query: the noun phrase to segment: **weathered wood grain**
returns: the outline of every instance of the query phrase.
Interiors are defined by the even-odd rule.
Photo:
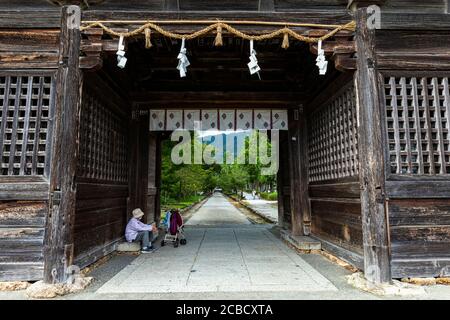
[[[0,263],[0,281],[35,281],[43,279],[43,270],[44,268],[43,263],[38,262],[36,263]]]
[[[47,206],[45,202],[25,201],[9,201],[0,203],[0,227],[13,228],[13,227],[34,228],[42,228],[45,224],[46,219],[48,210]]]
[[[395,12],[383,12],[381,22],[381,29],[386,30],[448,30],[450,27],[450,18],[448,14],[440,13],[425,13],[416,8],[412,9],[417,11],[415,12],[404,12],[403,10]]]
[[[417,276],[422,277],[433,276],[438,276],[443,271],[450,268],[449,260],[450,256],[450,199],[422,199],[418,198],[410,199],[392,200],[388,202],[390,225],[390,230],[392,261],[392,272],[393,276],[406,276],[410,277]]]
[[[359,8],[356,13],[357,29],[356,39],[358,51],[356,79],[356,87],[358,100],[359,122],[359,142],[361,199],[365,268],[365,277],[376,284],[391,281],[388,235],[385,207],[384,145],[383,141],[381,108],[379,95],[378,74],[376,67],[375,42],[375,32],[367,28],[367,11]]]
[[[9,281],[18,280],[22,281],[42,279],[44,228],[48,210],[46,202],[22,201],[8,201],[6,202],[0,202],[0,281]],[[26,271],[29,266],[28,273]]]
[[[430,226],[437,225],[435,226],[450,225],[450,199],[431,199],[433,198],[423,199],[414,198],[412,199],[400,199],[390,200],[388,204],[389,214],[389,218],[391,227],[409,227]]]
[[[114,240],[107,244],[102,244],[97,246],[92,249],[81,254],[75,256],[75,264],[82,268],[86,267],[113,252],[116,248],[118,243],[119,242],[124,239],[120,238]]]
[[[120,90],[116,90],[116,84],[102,73],[86,75],[83,87],[81,110],[82,128],[80,135],[80,156],[78,161],[76,210],[74,224],[74,259],[83,265],[94,262],[105,254],[110,253],[113,248],[112,243],[123,237],[127,219],[129,191],[128,180],[128,166],[129,152],[128,139],[129,103],[122,96]]]
[[[359,252],[357,248],[353,248],[349,249],[345,248],[341,245],[337,245],[325,236],[321,235],[319,236],[315,235],[311,235],[311,237],[320,241],[322,246],[323,250],[327,251],[352,265],[361,270],[364,270],[364,257],[362,252]]]
[[[404,70],[415,70],[413,71],[424,70],[428,71],[437,70],[450,70],[450,58],[449,49],[450,37],[447,31],[437,31],[430,27],[431,31],[381,30],[377,32],[376,43],[378,68],[381,70],[387,69]]]
[[[338,182],[331,184],[310,184],[309,191],[310,197],[317,198],[355,198],[360,199],[360,187],[359,182],[344,182],[344,181],[340,183]]]
[[[290,187],[291,195],[290,193],[291,224],[291,228],[292,235],[304,235],[303,219],[302,214],[302,203],[301,186],[300,159],[300,143],[302,132],[300,127],[299,110],[292,110],[289,113],[289,131],[288,135],[289,157]]]
[[[444,258],[435,257],[430,259],[425,260],[403,259],[392,260],[392,278],[417,277],[446,277],[450,276],[450,259]]]
[[[421,181],[420,178],[413,181],[386,181],[386,194],[391,198],[449,198],[450,192],[450,181]]]
[[[44,251],[45,259],[45,273],[44,280],[50,283],[54,281],[63,282],[67,278],[66,269],[73,261],[73,228],[75,215],[76,189],[75,177],[76,173],[79,142],[79,118],[81,77],[79,67],[79,51],[81,38],[79,24],[81,12],[79,6],[62,7],[59,61],[59,67],[56,81],[57,85],[55,132],[51,170],[50,191],[50,211],[46,229],[46,235]]]
[[[307,116],[302,112],[300,113],[299,130],[299,147],[298,160],[300,168],[299,169],[299,177],[300,185],[299,191],[300,201],[301,207],[300,207],[302,219],[303,227],[303,234],[308,236],[311,232],[311,212],[310,199],[308,185],[308,169],[309,165],[308,150],[308,137]]]

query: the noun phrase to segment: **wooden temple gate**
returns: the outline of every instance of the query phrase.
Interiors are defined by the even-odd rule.
[[[199,107],[288,109],[289,130],[281,135],[278,183],[280,225],[296,235],[309,235],[320,240],[324,249],[364,270],[367,278],[375,282],[385,282],[394,277],[450,275],[450,32],[450,19],[443,1],[432,0],[418,8],[413,1],[285,1],[263,0],[232,3],[230,12],[217,12],[226,4],[213,1],[215,7],[196,7],[193,1],[125,1],[121,4],[104,3],[82,11],[76,5],[59,9],[30,0],[0,8],[0,280],[28,280],[65,281],[67,267],[72,264],[86,266],[113,251],[123,232],[131,208],[142,207],[150,220],[159,219],[160,143],[165,134],[149,133],[149,109],[194,109]],[[224,19],[278,21],[340,25],[355,20],[356,32],[342,30],[323,44],[330,66],[327,76],[320,78],[314,66],[317,44],[294,48],[302,51],[273,61],[288,64],[281,70],[272,65],[274,78],[261,80],[259,91],[235,77],[244,91],[181,92],[180,86],[214,83],[212,76],[202,78],[199,71],[211,69],[200,58],[195,61],[200,67],[192,83],[157,77],[141,87],[131,80],[130,75],[145,79],[140,66],[149,57],[138,53],[140,44],[129,43],[129,60],[139,60],[125,72],[110,67],[116,64],[117,38],[108,36],[100,27],[80,31],[81,21],[130,20],[157,20]],[[365,7],[374,3],[381,7],[381,24],[373,30],[371,12]],[[152,39],[163,53],[174,50],[171,43],[158,36]],[[306,60],[303,71],[290,67],[295,55]],[[167,72],[164,57],[158,57],[154,72]],[[194,31],[192,25],[167,25],[168,30]],[[286,82],[310,85],[300,95]],[[275,54],[280,54],[281,36],[278,42],[265,42]],[[309,36],[323,37],[327,30],[301,30]],[[245,30],[267,31],[267,27],[247,26]],[[115,29],[119,32],[136,27],[132,23]],[[203,53],[200,39],[195,49],[200,57]],[[227,40],[225,45],[244,46]],[[276,85],[286,90],[272,91]]]

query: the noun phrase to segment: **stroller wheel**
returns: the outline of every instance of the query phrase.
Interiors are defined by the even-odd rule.
[[[164,246],[165,245],[165,241],[163,239],[161,242],[161,246]]]
[[[177,239],[174,243],[174,248],[177,248],[179,246],[179,242]]]
[[[186,245],[187,242],[186,239],[181,239],[180,242],[181,245]]]

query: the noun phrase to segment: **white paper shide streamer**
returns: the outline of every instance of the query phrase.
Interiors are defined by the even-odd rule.
[[[177,58],[179,60],[177,68],[178,69],[180,73],[180,77],[185,77],[187,72],[187,68],[190,64],[186,54],[185,42],[185,38],[183,38],[181,48]]]
[[[261,79],[259,72],[261,70],[258,64],[258,61],[256,57],[256,52],[254,49],[253,44],[253,40],[250,40],[250,57],[249,55],[250,62],[248,63],[248,67],[251,75],[257,73],[258,77]]]
[[[320,75],[325,75],[327,71],[327,67],[328,63],[326,60],[325,56],[325,52],[322,48],[322,40],[319,40],[318,43],[318,55],[316,61],[316,66],[318,66]]]
[[[127,60],[127,57],[126,59],[125,55],[124,37],[120,36],[118,47],[117,56],[117,62],[118,62],[117,66],[120,68],[124,68],[126,64]]]

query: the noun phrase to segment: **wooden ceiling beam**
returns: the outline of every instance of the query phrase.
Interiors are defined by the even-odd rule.
[[[381,6],[388,0],[348,0],[348,5],[347,7],[351,10],[355,10],[362,7],[367,7],[371,5],[376,5]]]
[[[275,5],[274,0],[259,0],[258,3],[258,11],[267,11],[271,12],[275,11]]]
[[[181,11],[177,12],[157,11],[149,11],[143,10],[139,11],[127,10],[91,10],[83,12],[83,21],[112,20],[137,20],[141,21],[158,20],[192,20],[192,16],[197,20],[210,20],[213,24],[217,19],[228,20],[244,20],[261,21],[322,24],[344,24],[349,22],[353,19],[346,9],[320,10],[310,9],[312,10],[303,10],[284,12],[246,11]]]
[[[207,91],[196,92],[192,91],[178,92],[168,91],[164,92],[160,91],[156,92],[150,92],[148,91],[144,93],[140,92],[131,92],[129,96],[132,97],[135,103],[142,104],[148,103],[154,105],[181,105],[188,103],[201,105],[216,104],[239,104],[254,103],[263,105],[278,104],[295,104],[301,102],[304,97],[300,94],[292,92],[257,92],[235,91]]]
[[[163,29],[170,32],[178,33],[182,33],[186,34],[195,32],[206,27],[206,24],[176,24],[172,25],[168,24],[159,24]],[[265,33],[269,33],[277,30],[283,27],[278,26],[258,25],[233,25],[234,28],[235,26],[238,30],[247,34],[254,35]],[[293,26],[289,28],[294,31],[303,35],[306,35],[311,28],[307,27]],[[141,24],[131,23],[126,26],[131,30],[137,29],[143,25],[143,21]],[[222,33],[224,37],[229,37],[233,34],[224,29]],[[215,31],[211,31],[211,32],[201,38],[208,37],[215,38]],[[160,36],[155,30],[154,36]],[[137,35],[135,38],[143,37],[143,35]],[[211,21],[211,24],[218,22],[217,21]],[[108,24],[109,26],[114,24]],[[282,36],[279,37],[282,39]]]
[[[165,11],[179,11],[180,9],[180,7],[179,0],[164,0],[164,2],[163,6]]]

